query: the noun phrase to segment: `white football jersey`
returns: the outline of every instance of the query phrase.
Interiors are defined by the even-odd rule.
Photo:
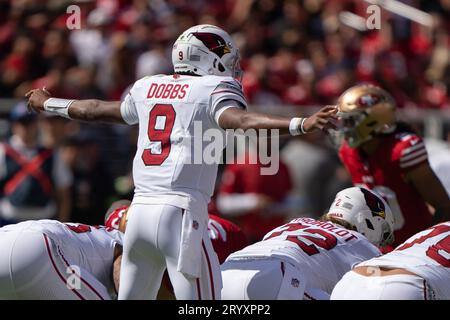
[[[230,77],[209,76],[157,75],[138,80],[131,89],[121,105],[121,113],[124,121],[131,125],[139,122],[139,133],[137,149],[133,164],[133,175],[135,187],[135,196],[153,196],[159,194],[182,194],[187,195],[200,194],[207,202],[212,194],[217,173],[217,165],[226,142],[225,131],[220,128],[217,123],[219,115],[228,107],[222,103],[226,100],[233,100],[246,109],[246,102],[240,83]],[[222,143],[218,143],[219,148],[214,151],[207,149],[212,140],[208,140],[206,132],[210,129],[216,129],[215,133],[221,135]],[[215,155],[215,161],[204,157],[204,155]]]
[[[450,300],[450,222],[445,222],[418,233],[410,238],[391,252],[380,257],[363,262],[358,266],[376,266],[390,268],[403,268],[418,275],[426,280],[436,292],[439,297],[444,297]]]
[[[71,264],[82,268],[87,271],[108,288],[112,288],[112,284],[111,273],[114,256],[114,249],[116,244],[122,245],[122,233],[115,229],[102,226],[90,226],[82,224],[72,223],[64,223],[54,220],[37,220],[35,221],[27,221],[16,224],[4,226],[1,230],[6,232],[24,229],[40,232],[47,235],[51,239],[61,248],[65,258]]]
[[[289,262],[298,268],[308,280],[308,286],[320,289],[330,294],[335,285],[346,272],[350,271],[353,265],[381,254],[378,248],[371,243],[360,233],[343,228],[331,222],[319,221],[309,218],[298,218],[269,232],[262,241],[258,242],[230,255],[226,261],[253,258],[274,257]]]

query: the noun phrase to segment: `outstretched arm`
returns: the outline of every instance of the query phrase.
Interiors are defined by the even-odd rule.
[[[56,113],[62,116],[67,116],[73,119],[85,121],[97,121],[119,123],[125,124],[120,111],[121,101],[105,101],[92,99],[86,100],[75,100],[71,103],[70,100],[66,100],[66,105],[63,103],[57,106],[53,106],[48,103],[45,105],[46,100],[52,102],[50,93],[44,89],[35,89],[28,92],[26,96],[28,99],[28,108],[37,112],[52,110],[57,110],[51,112]],[[64,100],[57,99],[64,103]]]
[[[434,219],[434,223],[437,223],[450,220],[450,200],[446,191],[441,182],[427,162],[410,171],[406,176],[407,180],[414,185],[414,186],[426,202],[427,201],[435,210]]]
[[[301,131],[301,118],[295,118],[296,120],[289,118],[253,112],[248,112],[239,108],[227,108],[219,117],[218,122],[219,126],[224,129],[241,129],[245,130],[250,129],[279,129],[281,134],[289,134],[298,127],[297,129]],[[333,106],[326,106],[303,121],[303,133],[307,133],[317,129],[321,130],[326,129],[335,129],[334,125],[330,120],[336,118],[337,109]]]

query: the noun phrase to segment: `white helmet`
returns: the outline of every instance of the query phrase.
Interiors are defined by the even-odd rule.
[[[219,27],[204,24],[192,27],[182,33],[173,45],[172,54],[172,61],[175,73],[185,73],[199,75],[201,76],[206,75],[231,76],[239,79],[243,75],[239,65],[239,51],[235,45],[230,35]]]
[[[394,239],[393,230],[394,232],[394,220],[392,212],[389,206],[382,197],[367,189],[359,187],[352,187],[340,191],[336,196],[326,216],[338,220],[342,220],[348,223],[367,238],[372,243],[376,245],[384,246],[392,243]]]

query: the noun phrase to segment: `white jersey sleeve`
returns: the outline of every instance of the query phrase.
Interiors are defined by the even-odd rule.
[[[389,253],[380,257],[363,262],[358,266],[368,266],[392,268],[402,268],[414,273],[425,279],[437,293],[439,297],[443,297],[450,300],[450,222],[446,222],[434,226],[413,236]]]
[[[123,119],[127,124],[132,125],[137,124],[139,121],[138,113],[136,107],[134,96],[138,93],[138,89],[141,82],[142,82],[142,78],[134,84],[130,90],[130,91],[125,97],[121,104],[120,109],[121,114]]]
[[[214,121],[218,124],[218,119],[221,113],[230,107],[240,107],[247,110],[247,104],[242,88],[241,84],[237,81],[230,77],[227,77],[217,85],[217,87],[212,91],[211,96],[209,114]]]

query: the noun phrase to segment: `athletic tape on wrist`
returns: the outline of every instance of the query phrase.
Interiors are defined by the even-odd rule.
[[[68,110],[70,106],[75,100],[66,99],[52,98],[48,98],[44,103],[44,110],[48,112],[56,114],[66,118],[71,119],[68,113]]]
[[[292,118],[289,125],[289,131],[292,136],[295,136],[303,134],[302,129],[301,129],[303,121],[306,118]]]

